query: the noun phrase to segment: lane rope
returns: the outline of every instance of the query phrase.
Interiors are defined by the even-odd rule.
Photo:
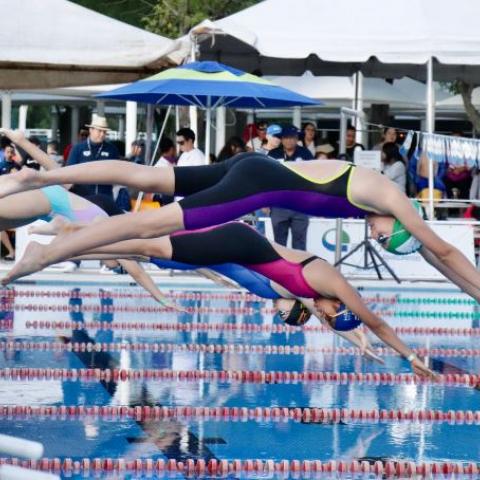
[[[430,409],[424,410],[376,409],[318,408],[284,407],[210,407],[180,406],[176,407],[142,406],[131,407],[123,406],[69,406],[65,405],[47,406],[33,406],[5,405],[0,407],[0,418],[9,419],[19,419],[36,418],[58,420],[91,418],[115,421],[123,419],[131,419],[138,421],[200,419],[222,421],[247,421],[251,420],[259,422],[291,421],[309,423],[396,423],[400,422],[419,423],[480,424],[480,410],[450,410],[446,411]]]
[[[480,466],[474,462],[437,462],[377,461],[370,463],[366,461],[346,461],[296,460],[250,459],[221,460],[187,459],[183,461],[148,458],[135,459],[119,458],[83,458],[75,460],[67,457],[63,459],[57,458],[43,458],[39,460],[23,460],[16,458],[0,458],[0,465],[7,464],[68,475],[75,474],[107,474],[118,473],[155,474],[161,477],[181,474],[195,478],[209,476],[217,478],[224,478],[230,475],[242,475],[242,478],[258,478],[262,476],[269,478],[284,478],[289,475],[299,478],[311,478],[311,474],[331,477],[331,473],[351,478],[352,474],[371,474],[381,478],[429,478],[433,476],[456,475],[464,475],[476,478],[479,474]]]
[[[253,344],[215,344],[185,343],[143,342],[120,342],[104,343],[82,342],[56,342],[16,340],[0,340],[0,351],[52,351],[59,352],[63,351],[70,352],[119,352],[123,351],[136,352],[184,352],[222,354],[231,354],[296,355],[302,355],[314,353],[343,355],[350,356],[362,356],[360,349],[355,347],[313,347],[297,345]],[[480,356],[480,349],[448,348],[414,348],[412,349],[418,356],[459,357],[464,358]],[[398,352],[388,347],[376,347],[373,352],[380,356],[399,356]]]
[[[104,369],[32,368],[23,367],[19,368],[6,368],[0,369],[0,379],[25,381],[32,380],[89,381],[162,381],[169,380],[189,382],[204,381],[212,382],[229,383],[308,384],[317,383],[380,385],[417,384],[443,386],[479,387],[480,381],[480,376],[472,374],[439,374],[437,380],[433,380],[408,373],[395,374],[386,372],[364,373],[357,372],[275,371],[253,370],[207,370],[137,369]]]

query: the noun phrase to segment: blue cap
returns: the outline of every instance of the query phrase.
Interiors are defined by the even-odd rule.
[[[281,136],[282,131],[282,127],[280,125],[276,124],[271,124],[273,125],[269,125],[266,131],[266,134],[270,136]]]
[[[346,308],[346,306],[342,303],[338,308],[337,312],[342,312],[338,316],[334,317],[335,322],[333,328],[339,331],[347,331],[352,330],[358,327],[362,323],[358,316]]]
[[[300,135],[300,130],[294,125],[286,125],[288,126],[282,128],[282,137],[299,137]]]

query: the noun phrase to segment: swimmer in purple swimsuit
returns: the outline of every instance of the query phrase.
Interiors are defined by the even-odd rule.
[[[336,160],[281,163],[264,155],[253,153],[242,153],[220,164],[193,167],[153,168],[119,161],[95,162],[45,172],[23,171],[0,178],[0,197],[21,191],[43,187],[47,185],[71,183],[112,183],[130,186],[145,191],[184,196],[182,200],[163,207],[124,217],[110,218],[93,227],[76,232],[68,238],[45,247],[32,246],[7,278],[7,282],[43,268],[48,265],[103,245],[134,238],[154,238],[180,230],[201,228],[229,221],[262,207],[285,207],[312,215],[328,217],[366,217],[374,235],[386,249],[399,254],[403,254],[418,250],[424,258],[464,291],[480,301],[480,273],[457,248],[441,239],[426,223],[407,197],[389,179],[375,171]]]
[[[419,375],[433,377],[434,375],[399,338],[387,323],[369,310],[358,293],[337,270],[322,259],[305,252],[284,247],[268,240],[246,224],[239,222],[232,222],[221,225],[192,231],[183,231],[156,239],[132,240],[98,248],[88,254],[86,258],[137,257],[150,261],[162,267],[187,269],[206,268],[226,275],[258,294],[273,299],[280,317],[287,323],[294,325],[303,325],[309,320],[311,312],[324,318],[332,328],[342,331],[351,330],[363,323],[384,342],[410,361],[413,371]]]

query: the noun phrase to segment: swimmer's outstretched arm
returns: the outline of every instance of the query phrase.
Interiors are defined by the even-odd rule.
[[[26,152],[35,160],[46,170],[51,170],[56,169],[61,167],[43,151],[27,139],[22,131],[18,130],[13,130],[4,128],[0,128],[0,134],[2,134],[9,138],[13,143],[22,149]]]
[[[149,292],[154,299],[162,305],[172,308],[178,311],[185,311],[180,307],[179,307],[172,301],[158,288],[150,275],[146,273],[142,266],[137,261],[122,259],[118,259],[118,262],[136,282],[148,292]]]
[[[381,364],[385,364],[384,360],[379,357],[375,352],[364,332],[359,329],[356,329],[352,331],[339,331],[335,330],[319,315],[318,311],[315,307],[313,299],[302,298],[301,301],[307,308],[320,322],[334,333],[345,339],[360,349],[361,354]]]
[[[480,302],[480,289],[468,282],[458,275],[455,272],[442,262],[426,248],[423,245],[419,252],[423,257],[423,258],[440,272],[448,279],[462,290],[473,298],[478,302]]]
[[[336,269],[325,262],[313,262],[306,266],[304,270],[305,278],[314,289],[318,291],[320,296],[339,299],[346,307],[358,316],[361,320],[375,335],[405,358],[412,356],[411,366],[415,373],[419,375],[434,378],[435,374],[429,369],[419,360],[411,349],[402,341],[391,327],[387,323],[374,313],[369,310],[358,293]]]
[[[98,161],[74,165],[47,171],[22,170],[1,179],[0,184],[0,198],[13,193],[40,188],[51,185],[78,184],[117,184],[137,189],[146,192],[152,192],[173,195],[175,187],[175,179],[174,170],[170,167],[153,167],[136,164],[120,160],[109,160],[108,162]]]

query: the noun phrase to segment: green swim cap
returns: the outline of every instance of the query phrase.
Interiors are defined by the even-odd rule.
[[[405,255],[417,252],[422,246],[422,244],[406,230],[402,223],[396,218],[393,225],[392,233],[386,249],[388,252],[398,255]],[[423,219],[423,208],[417,200],[412,200],[412,204],[419,214]]]

